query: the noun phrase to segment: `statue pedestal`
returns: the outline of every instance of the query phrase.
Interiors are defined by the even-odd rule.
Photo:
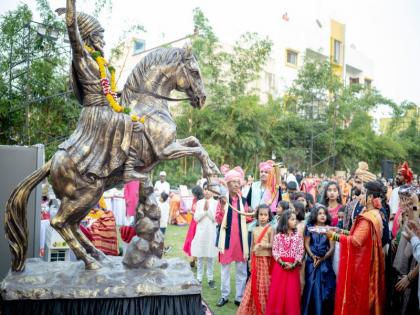
[[[108,257],[107,261],[101,262],[102,268],[98,270],[85,270],[83,262],[48,262],[38,259],[27,259],[25,271],[19,273],[9,272],[1,284],[2,314],[200,314],[201,300],[201,286],[195,278],[187,262],[177,258],[167,260],[167,268],[131,269],[122,264],[122,257]]]

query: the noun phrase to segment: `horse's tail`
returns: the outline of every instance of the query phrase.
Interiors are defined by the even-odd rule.
[[[28,243],[28,230],[26,216],[26,207],[29,196],[34,187],[41,182],[44,178],[48,176],[50,172],[51,160],[50,160],[40,168],[25,178],[13,191],[6,205],[5,220],[5,227],[6,237],[9,241],[9,245],[12,255],[12,271],[22,271],[25,265],[25,261]]]

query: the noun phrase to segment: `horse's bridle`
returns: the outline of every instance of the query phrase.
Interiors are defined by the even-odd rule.
[[[127,85],[127,88],[136,93],[140,94],[144,94],[169,101],[180,101],[191,100],[191,97],[185,98],[174,98],[168,97],[152,92],[142,89],[134,88],[133,86],[129,85]]]

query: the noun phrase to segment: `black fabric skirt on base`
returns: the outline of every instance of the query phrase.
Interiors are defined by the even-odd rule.
[[[105,315],[109,314],[116,315],[197,315],[202,314],[201,303],[201,294],[193,295],[167,296],[150,296],[130,298],[115,298],[97,299],[93,298],[87,299],[66,299],[44,300],[0,300],[0,315],[6,315],[31,314],[31,315],[40,314],[45,315],[49,314],[66,315]]]

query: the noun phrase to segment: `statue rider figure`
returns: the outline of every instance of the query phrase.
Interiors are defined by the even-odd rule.
[[[76,129],[68,140],[59,145],[59,149],[64,150],[68,153],[80,173],[88,178],[105,178],[114,172],[122,171],[123,180],[127,182],[131,180],[138,180],[143,181],[147,180],[147,176],[136,171],[134,167],[141,166],[141,162],[138,158],[142,149],[142,134],[145,126],[139,122],[133,122],[128,114],[115,112],[104,95],[100,82],[100,73],[98,64],[86,49],[85,45],[103,54],[104,44],[104,30],[95,18],[82,12],[76,12],[75,0],[67,0],[67,9],[61,8],[55,11],[60,15],[66,13],[66,24],[72,49],[72,60],[70,77],[74,92],[79,102],[83,107]]]

